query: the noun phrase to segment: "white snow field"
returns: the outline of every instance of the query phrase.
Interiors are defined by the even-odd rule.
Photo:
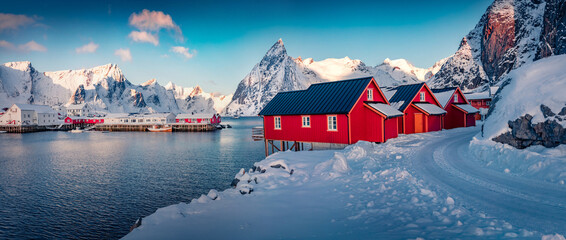
[[[242,170],[236,176],[240,181],[236,188],[219,192],[212,190],[208,195],[192,200],[190,204],[182,203],[159,209],[153,214],[144,218],[141,225],[123,239],[415,239],[508,239],[512,238],[545,239],[563,239],[566,232],[566,187],[560,184],[511,174],[484,167],[480,161],[473,158],[469,150],[470,141],[480,131],[480,127],[472,127],[422,134],[402,135],[383,144],[360,142],[341,151],[285,152],[276,153],[255,164],[256,170]]]

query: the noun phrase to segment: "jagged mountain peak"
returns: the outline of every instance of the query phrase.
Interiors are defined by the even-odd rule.
[[[157,80],[154,78],[152,79],[151,79],[146,82],[141,84],[141,86],[147,86],[157,84]]]
[[[15,62],[8,62],[3,64],[3,66],[14,69],[22,71],[29,71],[34,68],[33,67],[30,61],[19,61]]]
[[[263,60],[268,61],[269,61],[270,58],[274,56],[287,56],[287,53],[284,45],[282,40],[280,38],[276,43],[275,42],[269,50],[268,50],[263,59]]]
[[[191,93],[190,92],[190,96],[195,96],[200,94],[204,92],[203,91],[202,88],[198,85],[196,85],[193,89]]]

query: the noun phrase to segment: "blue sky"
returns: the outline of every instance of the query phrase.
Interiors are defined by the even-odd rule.
[[[346,57],[361,60],[369,65],[377,65],[387,58],[405,58],[418,67],[429,67],[437,61],[454,53],[461,39],[473,28],[492,0],[466,1],[283,1],[98,1],[91,2],[73,1],[21,1],[3,2],[0,11],[0,62],[21,61],[31,61],[37,70],[42,71],[88,68],[109,63],[116,63],[132,83],[139,84],[155,77],[162,86],[171,81],[182,86],[193,86],[198,84],[208,92],[232,93],[241,79],[259,62],[265,53],[278,39],[282,38],[290,56],[312,57],[316,60]]]

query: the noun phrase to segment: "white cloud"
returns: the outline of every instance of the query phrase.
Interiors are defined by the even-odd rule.
[[[18,46],[18,48],[19,50],[27,52],[32,51],[38,51],[43,52],[47,51],[47,48],[44,46],[40,44],[39,44],[32,40],[32,41],[29,42]]]
[[[182,42],[184,41],[184,37],[180,28],[177,24],[173,21],[171,16],[160,11],[151,11],[144,9],[141,13],[137,14],[136,13],[132,13],[129,19],[129,25],[133,26],[142,31],[149,32],[153,32],[157,33],[162,29],[166,29],[174,31],[177,39]]]
[[[14,30],[24,26],[29,25],[36,23],[36,21],[34,18],[26,16],[27,15],[19,15],[7,13],[0,13],[0,33],[4,30],[10,29],[14,29]]]
[[[24,52],[37,51],[43,52],[48,51],[46,47],[40,44],[39,44],[32,40],[27,43],[18,45],[17,48],[14,44],[4,40],[0,40],[0,46],[1,48],[5,48],[11,50],[22,51]]]
[[[159,40],[157,34],[154,35],[145,31],[133,31],[127,36],[129,37],[133,40],[137,42],[146,42],[151,43],[156,46],[159,44]]]
[[[129,49],[124,49],[120,48],[115,51],[114,54],[115,55],[120,57],[122,61],[131,61],[132,59],[131,53]]]
[[[80,54],[83,53],[94,53],[98,49],[99,45],[92,42],[91,42],[87,44],[75,49],[76,53]]]
[[[171,48],[172,53],[173,52],[178,53],[182,55],[186,58],[189,59],[193,57],[197,53],[196,50],[193,50],[189,52],[189,48],[187,48],[180,46],[175,46]]]
[[[13,44],[9,42],[4,40],[0,40],[0,47],[10,49],[15,49],[15,48],[14,44]]]

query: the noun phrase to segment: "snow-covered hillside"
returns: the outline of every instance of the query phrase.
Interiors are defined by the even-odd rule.
[[[83,102],[87,102],[98,111],[117,112],[172,112],[176,113],[183,112],[219,112],[227,103],[231,96],[218,96],[200,91],[186,95],[179,95],[175,87],[165,88],[154,79],[139,85],[134,85],[126,79],[120,68],[114,63],[88,69],[47,72],[41,73],[36,71],[30,62],[11,62],[0,65],[0,105],[9,105],[13,103],[28,103],[52,105],[66,105]]]
[[[482,17],[478,23],[461,42],[458,51],[446,61],[440,70],[430,81],[429,85],[434,88],[458,86],[464,90],[472,90],[480,87],[487,88],[486,84],[498,85],[508,72],[512,70],[539,59],[553,55],[566,54],[566,29],[564,22],[566,15],[565,0],[536,1],[526,0],[495,0]]]
[[[256,115],[278,92],[305,89],[313,83],[341,80],[361,77],[374,76],[380,86],[393,86],[414,83],[427,80],[437,72],[445,60],[441,60],[428,70],[415,67],[405,59],[391,60],[387,59],[381,64],[374,67],[368,66],[361,61],[347,57],[339,59],[331,58],[320,61],[315,61],[311,58],[302,59],[301,57],[295,58],[288,56],[283,42],[280,38],[267,52],[263,58],[239,84],[232,100],[224,112],[229,115]]]
[[[503,171],[518,172],[523,175],[534,176],[553,182],[566,182],[566,145],[561,145],[554,148],[547,148],[535,145],[555,146],[566,139],[566,70],[566,55],[560,55],[539,60],[512,71],[506,76],[490,112],[484,124],[483,134],[479,134],[471,144],[478,158],[484,160],[487,166]],[[529,148],[520,150],[503,143],[494,142],[493,139],[502,142]],[[533,119],[524,118],[528,113]],[[511,129],[510,125],[514,125],[516,129]]]

